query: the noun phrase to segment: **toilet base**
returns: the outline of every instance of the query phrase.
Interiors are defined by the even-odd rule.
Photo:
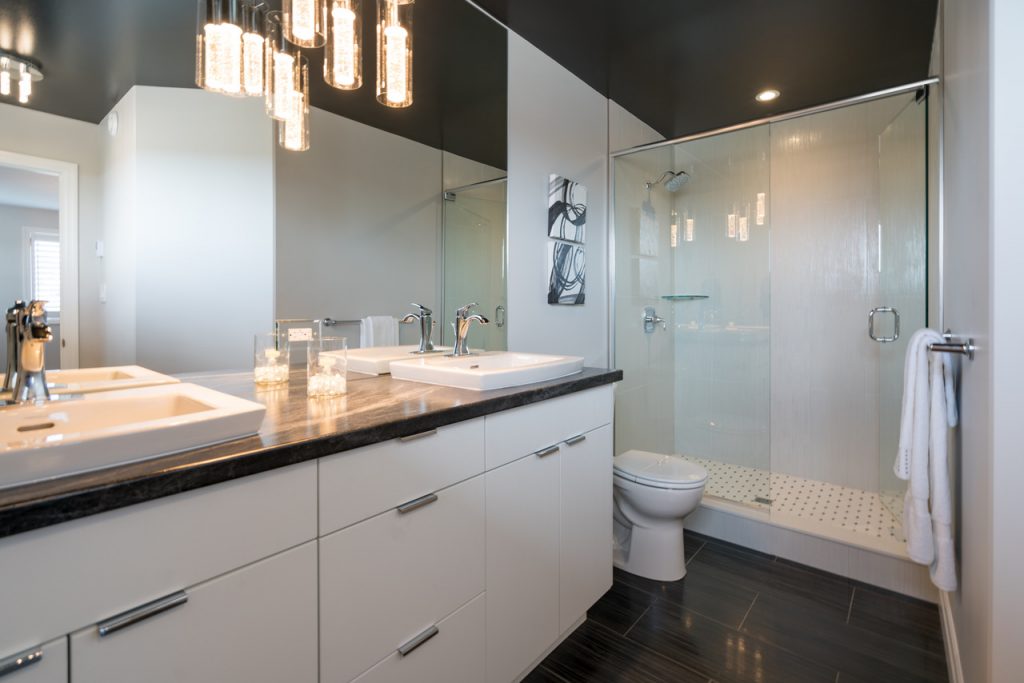
[[[667,582],[678,581],[686,576],[683,524],[681,519],[678,523],[661,525],[656,528],[644,528],[635,525],[629,528],[628,541],[622,545],[616,544],[613,563],[617,567],[631,574],[654,580]]]

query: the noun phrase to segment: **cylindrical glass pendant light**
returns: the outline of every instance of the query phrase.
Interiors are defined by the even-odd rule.
[[[326,7],[327,0],[283,0],[282,9],[282,22],[287,40],[297,46],[307,48],[314,48],[324,46],[326,38],[326,26],[327,22]]]
[[[265,69],[264,65],[265,45],[265,5],[252,2],[245,2],[242,7],[242,90],[246,96],[262,96],[264,92],[264,83]]]
[[[230,95],[242,95],[242,47],[241,6],[240,0],[198,0],[196,84],[203,89]]]
[[[288,95],[288,116],[277,123],[279,144],[282,148],[293,151],[306,151],[309,147],[309,69],[308,60],[305,56],[297,55],[296,62],[296,88]]]
[[[298,50],[285,39],[281,11],[272,11],[267,13],[265,25],[265,69],[264,84],[266,111],[268,115],[277,120],[285,120],[291,114],[291,105],[290,94],[298,87],[298,65],[300,54]]]
[[[325,81],[333,87],[344,90],[355,90],[362,86],[362,23],[361,0],[329,0],[328,8],[324,70]]]
[[[377,39],[377,100],[386,106],[398,108],[410,106],[413,101],[413,0],[377,0],[378,8]]]

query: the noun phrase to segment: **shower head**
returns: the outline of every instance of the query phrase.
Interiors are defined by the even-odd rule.
[[[649,192],[655,185],[662,184],[670,192],[674,193],[680,190],[683,185],[689,180],[689,175],[683,171],[676,172],[672,171],[666,171],[658,180],[645,182],[645,187]]]

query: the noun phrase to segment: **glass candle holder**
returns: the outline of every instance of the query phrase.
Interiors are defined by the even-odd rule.
[[[263,385],[286,383],[289,378],[289,370],[290,356],[287,336],[279,333],[256,334],[254,341],[254,380],[256,384]]]
[[[319,337],[309,341],[307,349],[307,396],[317,398],[327,398],[341,396],[347,392],[347,337]]]

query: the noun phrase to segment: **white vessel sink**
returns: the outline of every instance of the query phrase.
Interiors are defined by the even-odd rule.
[[[371,375],[380,375],[390,373],[390,364],[394,361],[412,358],[420,358],[450,352],[451,348],[438,347],[429,354],[421,355],[414,353],[419,350],[419,345],[406,345],[402,346],[378,347],[357,348],[348,350],[348,370]]]
[[[582,372],[583,357],[509,352],[487,352],[456,358],[448,356],[434,356],[391,362],[391,373],[393,378],[474,390],[490,390],[518,386],[554,379]]]
[[[191,384],[178,383],[159,386],[89,394],[79,399],[50,402],[43,405],[13,406],[0,409],[0,488],[154,457],[234,439],[257,433],[266,410],[264,405]]]
[[[177,383],[179,379],[138,366],[119,366],[46,371],[47,379],[51,394],[72,394]]]

